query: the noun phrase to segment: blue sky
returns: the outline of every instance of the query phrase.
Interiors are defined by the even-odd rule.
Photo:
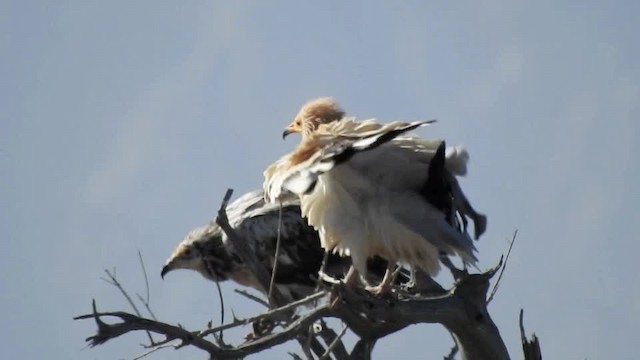
[[[516,228],[520,233],[499,292],[490,309],[513,358],[520,358],[517,312],[524,307],[527,330],[538,333],[545,358],[633,359],[631,348],[640,318],[640,274],[635,265],[640,217],[637,210],[639,174],[634,157],[639,152],[640,82],[640,46],[637,41],[640,3],[620,1],[485,1],[438,4],[353,1],[349,3],[157,1],[7,1],[0,3],[0,77],[0,236],[0,306],[2,310],[0,358],[100,359],[131,358],[142,352],[143,334],[128,336],[95,349],[84,349],[83,339],[96,329],[92,322],[72,322],[71,317],[88,311],[93,297],[101,310],[126,310],[128,306],[116,290],[100,280],[104,268],[115,268],[125,287],[142,292],[144,287],[136,252],[141,249],[150,275],[153,307],[160,318],[199,329],[210,319],[219,320],[219,304],[214,285],[193,273],[177,272],[160,281],[160,267],[184,233],[212,218],[227,186],[235,188],[237,195],[261,186],[263,168],[295,145],[296,140],[280,141],[280,133],[304,101],[317,96],[333,95],[351,115],[383,121],[437,118],[440,122],[418,132],[425,137],[445,138],[450,144],[464,143],[472,157],[463,186],[477,208],[489,216],[489,229],[478,245],[482,268],[494,266]],[[378,342],[374,355],[382,359],[401,354],[408,359],[443,356],[452,342],[441,326],[420,325]],[[239,316],[254,314],[261,309],[232,293],[235,285],[225,283],[226,303]],[[156,359],[202,359],[204,354],[189,349],[156,353]],[[262,353],[261,359],[280,359],[293,345]]]

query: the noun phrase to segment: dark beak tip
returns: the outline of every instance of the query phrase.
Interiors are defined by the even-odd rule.
[[[161,271],[161,277],[163,280],[165,276],[170,270],[170,268],[168,266],[164,266]]]
[[[282,139],[284,140],[290,133],[290,131],[288,130],[284,130],[282,134]]]

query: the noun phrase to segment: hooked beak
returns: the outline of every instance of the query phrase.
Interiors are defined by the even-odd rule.
[[[282,138],[284,139],[290,134],[295,133],[299,133],[300,131],[299,126],[294,123],[296,122],[293,122],[287,126],[282,134]]]
[[[173,269],[170,263],[169,263],[164,266],[163,267],[161,271],[161,278],[164,279],[164,276]]]

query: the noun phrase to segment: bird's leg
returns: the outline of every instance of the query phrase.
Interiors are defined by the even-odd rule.
[[[352,288],[356,286],[359,275],[359,272],[355,269],[356,268],[352,265],[349,269],[344,279],[344,282],[346,286]]]
[[[349,289],[353,289],[357,284],[359,276],[359,273],[355,267],[352,264],[343,280],[344,284],[345,284],[345,288]],[[330,292],[329,298],[329,302],[330,308],[334,308],[338,305],[339,295],[336,291],[336,287],[334,287],[334,290]],[[340,291],[338,286],[338,292]]]
[[[416,275],[417,270],[415,266],[411,266],[410,269],[410,280],[401,286],[405,289],[411,289],[415,287],[417,283],[417,273]]]
[[[389,261],[383,278],[379,285],[372,287],[367,285],[366,290],[367,290],[375,295],[379,295],[384,294],[390,292],[392,283],[394,279],[394,270],[396,266],[396,263],[392,261]]]

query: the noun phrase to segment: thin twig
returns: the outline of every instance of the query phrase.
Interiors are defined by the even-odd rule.
[[[155,346],[148,351],[136,357],[131,359],[132,360],[138,360],[143,358],[159,350],[167,348],[172,348],[176,346],[173,344],[165,344],[163,345]]]
[[[245,297],[262,305],[268,308],[269,306],[268,302],[265,301],[254,295],[249,293],[248,291],[239,289],[234,289],[234,293],[235,292]]]
[[[496,294],[507,265],[507,262],[511,252],[517,236],[518,230],[515,230],[511,240],[509,246],[507,253],[504,259],[504,264],[503,262],[502,267],[495,284],[493,288],[487,301],[487,304],[491,302]]]
[[[102,277],[101,279],[119,289],[119,290],[126,299],[138,317],[142,317],[142,315],[129,295],[123,287],[118,281],[115,274],[115,267],[112,273],[109,270],[105,269],[105,273],[109,276],[110,281]],[[150,344],[154,344],[154,340],[150,332],[146,331],[148,337],[150,342]]]
[[[170,338],[168,337],[163,340],[159,341],[157,341],[150,345],[141,344],[143,348],[150,349],[167,344],[168,344],[176,340],[175,338]],[[178,345],[180,344],[173,344],[174,348],[178,348]]]
[[[269,287],[268,292],[268,300],[271,304],[271,296],[275,280],[278,264],[278,260],[280,251],[281,235],[282,216],[283,208],[282,202],[280,199],[279,203],[278,224],[277,228],[277,232],[276,247],[273,266]]]
[[[220,324],[224,324],[224,313],[225,315],[224,308],[224,301],[220,284],[219,283],[217,276],[215,281],[218,292],[221,308],[221,317]],[[224,344],[223,333],[223,329],[221,329],[219,333],[219,341]]]
[[[157,319],[155,315],[151,309],[149,303],[145,301],[144,300],[140,294],[136,293],[136,295],[138,299],[145,307],[147,311],[154,320],[158,320]]]
[[[148,276],[142,255],[140,250],[138,248],[138,255],[143,274],[144,276],[146,295],[144,299],[138,292],[136,294],[139,300],[145,307],[147,311],[154,320],[158,320],[157,319],[150,306],[150,289],[148,280]]]
[[[323,355],[321,356],[319,360],[323,360],[331,358],[330,357],[331,352],[340,344],[341,340],[341,338],[345,335],[348,328],[346,325],[343,325],[343,329],[342,330],[338,335],[328,346],[328,347]]]
[[[186,330],[179,326],[175,326],[149,319],[147,319],[125,312],[111,312],[99,313],[96,308],[95,300],[92,301],[92,314],[83,315],[74,317],[74,320],[87,319],[93,319],[98,327],[96,334],[87,338],[86,340],[92,348],[132,331],[142,330],[149,331],[164,335],[168,338],[182,340],[182,345],[190,344],[203,350],[213,355],[222,351],[221,349],[210,342],[196,336],[197,334]],[[122,322],[114,324],[108,324],[100,319],[105,316],[119,317]]]
[[[310,302],[314,301],[326,295],[326,292],[323,291],[310,295],[302,299],[288,304],[279,308],[274,309],[265,313],[252,317],[244,319],[238,319],[231,323],[226,324],[213,328],[205,330],[199,333],[199,337],[204,337],[212,333],[231,328],[251,323],[265,318],[269,318]]]
[[[331,311],[326,304],[315,308],[311,311],[303,316],[298,317],[297,319],[289,324],[280,332],[267,335],[259,338],[254,341],[237,346],[234,350],[234,354],[238,356],[245,356],[283,343],[294,338],[307,331],[308,327],[314,322],[323,317],[331,315]]]
[[[224,324],[225,316],[224,303],[224,299],[222,293],[221,287],[219,283],[218,277],[215,272],[213,268],[211,263],[205,260],[204,264],[206,267],[207,271],[214,280],[215,281],[219,297],[221,310],[221,316],[220,324]],[[224,343],[222,329],[219,336],[219,341]],[[225,197],[225,204],[226,209],[226,203],[229,200]]]
[[[145,284],[146,295],[145,300],[146,298],[146,303],[148,304],[150,300],[150,295],[148,278],[144,262],[141,253],[141,252],[138,248],[138,255],[141,266],[143,272]]]
[[[319,324],[313,324],[320,329],[316,330],[316,331],[327,345],[328,347],[336,338],[337,340],[338,336],[326,323],[324,319],[320,319]],[[336,360],[345,360],[350,358],[348,353],[342,341],[339,341],[336,345],[332,350],[332,352]]]
[[[314,358],[311,351],[312,340],[314,340],[314,338],[307,333],[307,334],[302,335],[302,334],[298,336],[298,341],[301,347],[301,349],[307,360],[314,360]],[[324,349],[322,349],[322,354],[324,351]]]
[[[141,315],[138,309],[133,301],[126,291],[124,289],[117,279],[115,273],[115,268],[112,272],[106,269],[104,270],[110,279],[100,278],[104,281],[116,287],[120,291],[132,308],[136,314],[140,317],[141,317]]]

